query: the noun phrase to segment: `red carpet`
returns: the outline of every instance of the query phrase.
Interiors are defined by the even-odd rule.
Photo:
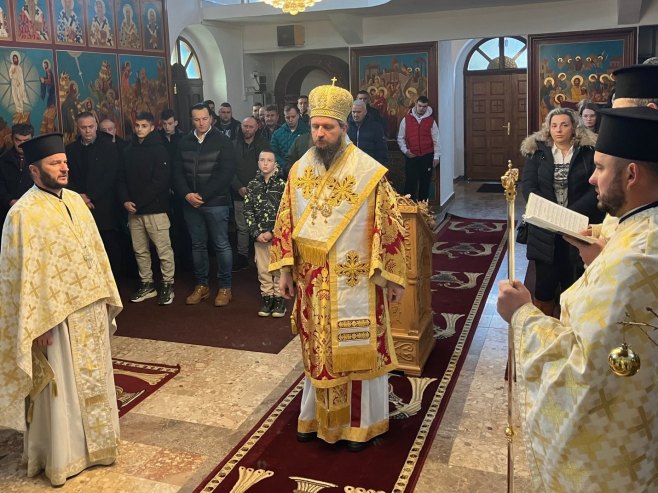
[[[307,443],[298,443],[295,436],[303,383],[300,378],[265,416],[194,491],[205,492],[248,491],[254,493],[297,491],[359,491],[412,492],[468,350],[486,298],[505,253],[505,221],[472,220],[449,216],[439,229],[434,247],[432,280],[434,319],[437,341],[423,374],[420,378],[395,375],[390,376],[390,432],[376,439],[370,447],[356,454],[348,451],[344,444],[330,445],[318,440]]]
[[[180,365],[175,366],[153,363],[145,363],[112,358],[113,366],[119,416],[122,416],[157,390],[173,377],[180,372]]]

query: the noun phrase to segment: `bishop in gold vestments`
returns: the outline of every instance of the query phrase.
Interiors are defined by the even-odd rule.
[[[348,91],[332,86],[320,86],[310,93],[312,131],[315,145],[292,167],[279,209],[272,242],[270,271],[282,269],[283,286],[290,269],[297,285],[295,302],[291,319],[294,331],[300,334],[306,378],[298,427],[298,437],[313,433],[329,443],[347,439],[350,446],[357,446],[388,430],[388,394],[387,373],[397,367],[388,314],[387,290],[401,294],[406,279],[403,229],[395,194],[384,177],[387,169],[345,139],[345,121],[351,108],[352,98]],[[335,146],[328,158],[326,150],[328,142]]]
[[[595,171],[589,181],[596,187],[600,207],[620,220],[600,254],[589,264],[581,278],[562,294],[560,320],[544,315],[530,303],[528,291],[519,283],[501,282],[498,308],[504,319],[510,321],[515,334],[519,380],[518,391],[531,470],[536,490],[550,493],[649,492],[658,491],[658,347],[649,328],[622,322],[657,325],[658,321],[648,308],[658,310],[658,142],[658,111],[645,108],[605,109],[596,148]],[[609,353],[625,342],[641,357],[641,367],[636,374],[626,377],[618,376],[609,369]]]
[[[35,138],[23,147],[36,184],[11,208],[4,226],[0,256],[0,297],[2,304],[0,315],[0,425],[25,432],[24,453],[28,476],[35,476],[43,470],[53,485],[63,485],[67,479],[92,465],[113,463],[116,459],[119,425],[110,351],[110,332],[122,305],[99,234],[88,208],[78,194],[62,188],[67,182],[67,167],[61,135],[51,134]]]

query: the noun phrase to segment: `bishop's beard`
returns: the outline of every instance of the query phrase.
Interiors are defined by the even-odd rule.
[[[317,146],[315,147],[317,154],[320,158],[325,166],[326,170],[330,167],[341,148],[343,144],[341,140],[336,141],[338,142],[331,144],[327,144],[323,149]]]

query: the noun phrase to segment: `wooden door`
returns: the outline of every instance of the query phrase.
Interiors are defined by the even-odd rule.
[[[523,161],[519,149],[522,141],[527,135],[527,73],[511,73],[495,75],[466,75],[465,80],[465,170],[466,178],[476,180],[498,181],[507,169],[507,160],[512,160],[513,166],[522,170]]]
[[[172,66],[172,78],[174,98],[173,101],[174,106],[173,108],[179,123],[178,127],[182,132],[187,132],[191,129],[190,108],[195,104],[204,100],[203,95],[203,81],[200,79],[188,79],[184,69],[179,63]],[[156,119],[160,116],[156,114]]]

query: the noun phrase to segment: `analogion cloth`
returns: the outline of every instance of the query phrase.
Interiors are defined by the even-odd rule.
[[[655,207],[638,213],[619,223],[600,255],[588,266],[582,277],[561,295],[561,320],[543,316],[538,309],[527,303],[511,318],[517,342],[520,405],[524,418],[531,470],[538,491],[558,492],[658,491],[658,348],[639,327],[620,324],[628,321],[656,325],[657,321],[647,308],[658,309],[658,216]],[[617,377],[608,367],[608,353],[625,341],[640,355],[642,368],[632,377]]]
[[[355,432],[348,431],[351,420],[348,383],[353,380],[366,380],[383,376],[397,366],[388,316],[384,290],[387,280],[403,286],[407,277],[404,250],[404,231],[394,191],[383,177],[387,169],[350,143],[341,152],[328,171],[312,147],[291,169],[279,210],[272,243],[270,271],[293,266],[293,277],[297,284],[297,294],[291,319],[294,331],[300,333],[306,377],[316,389],[329,389],[330,397],[316,398],[316,409],[320,424],[310,423],[304,431],[318,431],[318,435],[328,441],[353,438]],[[343,424],[346,428],[343,433],[336,432]]]

